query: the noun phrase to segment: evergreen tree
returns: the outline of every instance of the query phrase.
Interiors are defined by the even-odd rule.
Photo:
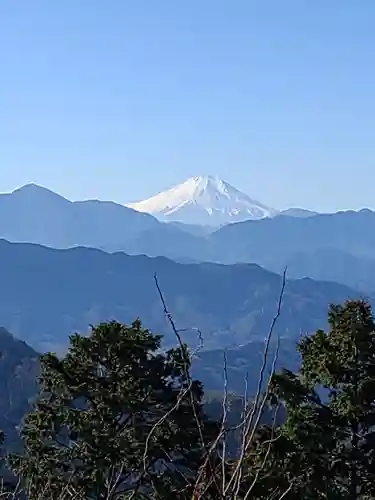
[[[5,437],[4,433],[0,430],[0,497],[6,500],[11,498],[14,500],[17,498],[15,493],[16,487],[13,480],[14,479],[7,469],[6,464],[6,453],[4,447],[3,449]]]
[[[285,424],[271,436],[270,428],[262,430],[248,458],[249,472],[247,483],[252,480],[256,466],[262,470],[259,475],[258,491],[265,495],[257,498],[268,498],[267,494],[276,490],[281,493],[289,485],[290,489],[285,499],[366,499],[375,498],[375,325],[370,305],[364,299],[330,306],[328,317],[329,327],[327,332],[320,330],[300,342],[298,347],[302,360],[300,373],[296,375],[286,370],[274,376],[272,390],[273,398],[284,403],[288,412]]]
[[[23,478],[32,498],[45,490],[54,499],[63,491],[74,491],[75,498],[89,499],[132,498],[170,498],[178,493],[181,498],[188,498],[205,449],[202,440],[209,443],[217,426],[206,418],[202,409],[202,388],[199,382],[190,380],[186,375],[188,361],[186,348],[171,349],[164,354],[160,350],[160,336],[153,335],[141,325],[137,320],[129,327],[113,321],[93,327],[90,337],[71,335],[69,352],[60,360],[53,353],[43,356],[41,362],[40,393],[34,411],[27,416],[22,432],[25,449],[24,456],[11,456],[10,462],[14,472]]]

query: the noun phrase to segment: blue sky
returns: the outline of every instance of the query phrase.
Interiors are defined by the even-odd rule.
[[[44,185],[73,199],[93,197],[124,202],[142,199],[195,175],[216,174],[263,202],[276,207],[301,206],[323,210],[375,206],[375,2],[371,0],[256,0],[109,0],[0,0],[0,191],[7,191],[30,181]]]

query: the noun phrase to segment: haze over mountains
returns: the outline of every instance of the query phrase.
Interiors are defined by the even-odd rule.
[[[166,344],[175,344],[175,338],[166,321],[154,281],[155,272],[177,325],[187,330],[184,337],[191,346],[197,341],[197,327],[205,334],[205,348],[234,347],[263,336],[274,315],[281,286],[281,277],[254,264],[239,264],[231,266],[210,263],[180,264],[162,257],[130,256],[123,253],[109,254],[96,249],[80,248],[58,250],[30,244],[13,244],[0,239],[0,255],[2,283],[0,294],[0,317],[4,327],[40,351],[48,347],[57,348],[66,345],[69,331],[86,332],[89,325],[114,318],[127,323],[139,316],[147,326],[166,335]],[[285,311],[278,325],[280,336],[297,339],[301,332],[316,328],[325,320],[327,302],[342,300],[357,293],[343,285],[304,279],[288,282],[284,299]]]
[[[77,332],[84,334],[89,333],[89,325],[114,319],[129,324],[139,316],[145,326],[164,336],[163,348],[176,346],[176,338],[165,316],[154,278],[155,272],[169,309],[184,341],[195,349],[203,336],[203,345],[194,357],[193,372],[210,390],[220,390],[222,386],[223,349],[228,348],[228,371],[231,375],[228,386],[230,390],[241,391],[246,373],[254,376],[249,377],[249,390],[253,390],[264,347],[264,339],[276,312],[282,283],[281,277],[254,264],[223,265],[210,263],[180,264],[162,257],[130,256],[123,253],[109,254],[96,249],[80,248],[57,250],[33,244],[15,244],[0,239],[0,254],[2,285],[0,292],[0,315],[2,326],[39,352],[52,351],[63,354],[67,346],[69,333]],[[274,351],[276,337],[280,338],[281,346],[279,364],[294,369],[299,362],[295,352],[295,343],[302,335],[327,326],[327,305],[331,302],[340,303],[349,298],[355,298],[358,292],[341,284],[304,279],[287,281],[282,303],[282,313],[276,325],[270,352]],[[0,374],[4,360],[0,359]]]
[[[294,345],[301,335],[326,326],[328,303],[340,303],[363,293],[375,303],[375,213],[369,210],[340,212],[335,214],[318,214],[298,208],[280,212],[253,201],[221,180],[201,178],[190,184],[192,195],[189,203],[176,204],[162,215],[156,211],[153,215],[111,202],[92,200],[73,202],[47,189],[32,184],[0,196],[0,259],[2,283],[0,294],[0,324],[29,345],[21,344],[4,330],[0,330],[0,352],[7,354],[0,362],[0,374],[5,373],[7,406],[17,383],[30,395],[34,391],[37,370],[36,353],[28,345],[40,352],[48,350],[64,352],[69,334],[75,331],[86,333],[90,324],[113,319],[128,323],[140,316],[146,327],[164,335],[164,347],[175,345],[175,338],[165,317],[154,281],[155,272],[173,317],[189,345],[196,346],[198,341],[197,327],[203,333],[204,348],[195,355],[192,372],[209,390],[221,390],[222,383],[223,348],[228,348],[229,389],[241,392],[246,372],[255,382],[264,344],[264,337],[275,314],[282,280],[280,274],[288,264],[288,278],[280,318],[273,334],[281,339],[279,363],[294,369],[298,363]],[[26,400],[13,398],[1,425],[12,428],[28,404]],[[205,221],[205,224],[186,224],[189,216],[192,221]],[[18,353],[12,358],[12,348]]]
[[[26,242],[61,249],[76,247],[89,247],[110,252],[126,252],[112,255],[82,248],[65,253],[30,245],[12,245],[2,240],[0,247],[4,293],[0,307],[0,316],[5,327],[37,348],[63,345],[68,333],[109,317],[115,317],[128,322],[138,315],[151,327],[164,331],[166,326],[153,283],[153,273],[160,273],[173,310],[184,327],[200,327],[207,333],[206,347],[235,346],[248,342],[253,335],[261,335],[267,325],[260,318],[269,318],[275,307],[280,277],[254,265],[259,264],[279,274],[287,264],[289,278],[309,277],[341,283],[352,288],[329,288],[324,284],[316,285],[322,298],[322,311],[312,313],[316,308],[304,281],[295,281],[303,288],[296,293],[310,308],[301,315],[296,313],[291,302],[290,309],[298,320],[298,330],[314,328],[324,319],[326,303],[363,291],[370,295],[375,291],[375,262],[372,256],[375,243],[375,214],[368,210],[301,217],[282,215],[230,224],[215,230],[181,223],[162,223],[151,215],[110,202],[92,201],[72,202],[44,188],[29,184],[10,194],[0,195],[0,238],[13,242]],[[280,323],[291,333],[294,323],[290,312],[285,312],[286,323]],[[304,325],[304,318],[319,317],[317,323]],[[54,316],[58,321],[52,324]]]
[[[106,240],[109,245],[116,245],[116,241],[120,241],[131,238],[143,230],[150,230],[161,224],[155,218],[147,214],[142,214],[133,210],[114,203],[95,200],[72,202],[48,189],[30,183],[10,193],[0,195],[0,229],[1,237],[14,241],[38,243],[56,247],[67,247],[80,245],[99,246]],[[114,227],[125,228],[124,232],[116,235],[111,233]],[[107,226],[110,220],[112,225]]]
[[[307,276],[318,279],[338,281],[364,291],[375,291],[375,264],[373,254],[375,239],[375,213],[369,210],[340,212],[333,214],[315,214],[298,209],[298,217],[289,216],[288,211],[277,216],[229,224],[218,229],[211,225],[201,226],[176,222],[163,223],[151,215],[115,203],[95,200],[72,202],[49,190],[35,185],[27,185],[9,194],[0,195],[0,237],[13,242],[30,242],[57,248],[68,248],[79,246],[98,248],[110,252],[122,251],[132,255],[144,254],[153,257],[164,256],[182,263],[189,263],[207,261],[229,264],[240,262],[256,263],[279,273],[287,264],[289,276],[297,278]]]

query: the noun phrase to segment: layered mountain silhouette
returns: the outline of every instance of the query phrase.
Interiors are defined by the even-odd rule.
[[[200,241],[195,241],[197,237],[188,230],[183,230],[176,226],[162,223],[152,216],[109,201],[90,200],[73,202],[43,187],[33,184],[29,184],[8,194],[0,194],[0,237],[13,242],[26,242],[35,243],[55,248],[69,248],[77,246],[83,246],[103,249],[107,251],[125,251],[132,254],[143,253],[153,255],[164,255],[164,247],[170,257],[183,255],[185,248],[200,247]]]
[[[101,246],[105,240],[109,246],[120,245],[128,239],[144,231],[160,226],[159,222],[153,217],[114,203],[95,200],[72,202],[48,189],[34,184],[29,184],[9,193],[0,195],[0,236],[11,241],[38,243],[59,248],[69,247],[78,245]],[[120,231],[121,226],[125,231],[117,233],[112,232],[115,227]]]
[[[138,317],[154,332],[164,335],[164,348],[176,345],[176,339],[165,316],[155,282],[156,275],[168,307],[185,341],[192,347],[197,347],[199,335],[203,335],[203,346],[194,356],[192,375],[201,380],[208,391],[222,389],[223,377],[223,349],[227,348],[229,389],[241,393],[247,373],[249,394],[255,389],[255,382],[264,347],[264,340],[276,311],[282,282],[282,277],[253,264],[222,265],[213,263],[179,264],[163,257],[131,256],[121,253],[106,253],[100,250],[80,247],[62,250],[54,249],[34,244],[12,243],[0,239],[0,259],[2,282],[0,293],[0,319],[5,328],[0,329],[0,403],[4,409],[1,416],[0,425],[11,439],[15,438],[17,426],[23,414],[29,409],[30,399],[37,391],[36,380],[39,368],[37,352],[54,351],[63,354],[68,344],[68,335],[73,332],[87,333],[90,325],[113,319],[128,323]],[[326,327],[327,307],[330,302],[339,303],[359,295],[356,291],[340,284],[305,279],[287,281],[282,303],[281,315],[274,330],[270,353],[274,353],[276,337],[280,339],[279,365],[295,368],[298,361],[295,351],[295,344],[302,334]],[[7,332],[12,331],[22,342]]]
[[[0,292],[0,316],[3,326],[38,350],[63,350],[67,343],[68,334],[75,331],[86,333],[90,324],[115,319],[128,323],[139,316],[152,330],[165,335],[166,344],[174,345],[175,338],[165,317],[154,279],[155,272],[168,305],[179,328],[185,329],[184,338],[193,347],[197,342],[197,327],[204,333],[204,348],[236,347],[257,339],[263,339],[276,310],[281,284],[281,277],[254,264],[241,264],[230,266],[210,263],[180,264],[162,257],[130,256],[123,253],[109,254],[96,249],[80,248],[57,250],[31,244],[15,244],[0,240],[0,258],[2,285]],[[310,332],[325,324],[328,302],[341,302],[358,293],[340,284],[303,279],[288,281],[283,302],[283,312],[275,331],[284,338],[298,339],[302,332]]]
[[[375,290],[375,279],[373,251],[375,243],[375,213],[369,210],[354,211],[294,217],[282,213],[275,217],[230,224],[217,230],[212,226],[189,225],[177,222],[163,223],[152,216],[114,203],[95,200],[72,202],[44,188],[34,185],[28,185],[9,194],[0,195],[0,237],[13,242],[32,242],[55,248],[69,248],[77,246],[97,248],[110,252],[123,251],[131,255],[164,256],[182,263],[195,263],[205,261],[230,264],[239,262],[256,263],[276,272],[281,272],[287,264],[289,276],[297,278],[308,276],[321,280],[337,281],[366,292]]]
[[[353,211],[340,212],[333,214],[322,214],[307,218],[295,218],[284,216],[258,221],[251,221],[225,226],[211,235],[210,243],[216,261],[227,263],[242,262],[255,262],[279,273],[287,264],[289,276],[297,277],[308,276],[319,279],[334,280],[369,291],[375,290],[374,260],[375,236],[375,212],[365,209],[357,212]]]

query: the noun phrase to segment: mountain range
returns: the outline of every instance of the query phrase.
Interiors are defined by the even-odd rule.
[[[28,185],[9,194],[0,195],[0,237],[11,242],[27,242],[59,249],[78,247],[73,253],[53,251],[34,245],[16,246],[4,241],[0,243],[3,282],[6,290],[0,309],[3,325],[38,349],[61,345],[68,332],[81,328],[111,315],[129,322],[135,314],[144,317],[151,327],[163,330],[166,325],[157,299],[152,278],[154,272],[161,273],[175,313],[184,326],[199,326],[207,332],[207,347],[236,346],[250,341],[245,335],[263,332],[266,324],[261,321],[259,310],[266,311],[265,316],[269,320],[271,312],[258,299],[261,290],[267,290],[264,301],[275,303],[279,277],[253,265],[258,264],[278,274],[287,266],[289,278],[311,278],[341,283],[370,296],[375,289],[375,259],[372,254],[375,243],[375,213],[369,210],[353,211],[297,217],[282,215],[230,224],[218,229],[208,226],[189,225],[177,222],[163,223],[151,215],[114,203],[95,200],[73,202],[47,189],[34,185]],[[130,292],[122,291],[118,278],[132,287],[139,281],[140,286]],[[96,275],[100,288],[105,282],[110,290],[94,293]],[[310,328],[302,317],[298,317],[298,328]],[[57,313],[58,323],[52,329],[53,310]],[[325,309],[329,294],[323,294],[322,303]],[[37,293],[30,291],[41,283]],[[74,286],[70,287],[66,280],[68,276]],[[124,296],[120,303],[117,297],[121,292]],[[87,289],[80,279],[91,284]],[[76,302],[68,307],[72,296]],[[44,315],[51,317],[44,323]],[[337,296],[340,300],[347,292]]]
[[[323,214],[308,218],[277,217],[260,221],[252,221],[226,226],[211,235],[210,244],[213,251],[213,260],[229,264],[237,262],[253,262],[279,273],[287,265],[289,276],[297,278],[307,276],[317,279],[334,280],[365,291],[375,290],[374,259],[375,237],[375,213],[367,209],[356,211],[339,212],[334,214]]]
[[[202,226],[177,222],[163,223],[151,215],[111,202],[93,200],[73,202],[47,189],[34,185],[27,185],[9,194],[0,195],[0,237],[13,242],[31,242],[55,248],[68,248],[79,246],[98,248],[108,252],[122,251],[132,255],[164,256],[182,263],[195,263],[205,261],[230,264],[239,262],[256,263],[278,273],[287,265],[289,277],[298,278],[308,276],[316,279],[337,281],[365,292],[375,290],[375,264],[373,254],[375,239],[375,213],[369,210],[339,212],[334,214],[311,214],[298,209],[299,217],[281,213],[274,217],[229,224],[218,229],[211,225]]]
[[[62,354],[67,349],[69,334],[76,332],[87,334],[90,325],[113,319],[129,323],[139,316],[145,326],[164,336],[163,348],[176,345],[176,338],[165,315],[155,282],[155,273],[169,310],[183,339],[195,350],[203,337],[203,345],[195,352],[192,374],[204,383],[205,389],[221,391],[223,382],[223,348],[227,349],[228,388],[240,394],[243,390],[244,378],[249,374],[248,389],[250,394],[254,390],[264,347],[264,341],[276,312],[282,283],[282,277],[253,264],[226,265],[210,263],[180,264],[163,257],[131,256],[121,253],[108,254],[100,250],[80,247],[63,250],[53,249],[34,244],[11,243],[0,239],[0,256],[2,283],[0,291],[0,319],[4,329],[0,330],[0,378],[7,385],[2,394],[9,394],[9,410],[2,417],[12,423],[29,402],[15,396],[11,405],[12,393],[17,390],[29,393],[36,389],[28,374],[36,372],[34,348],[37,352],[54,351]],[[299,364],[294,345],[302,335],[326,327],[328,303],[339,303],[358,296],[358,292],[343,285],[304,278],[297,280],[287,280],[282,302],[281,313],[274,330],[270,356],[274,353],[276,338],[280,338],[279,364],[293,369]],[[12,358],[12,344],[23,360]],[[7,331],[11,331],[18,339],[16,346]],[[17,374],[29,380],[17,382]],[[6,382],[6,373],[12,373],[11,381]]]
[[[257,339],[262,341],[275,313],[281,286],[281,277],[254,264],[239,264],[230,266],[212,263],[180,264],[162,257],[130,256],[123,253],[110,254],[99,250],[80,247],[66,250],[53,249],[33,244],[13,244],[0,239],[0,257],[2,286],[0,290],[0,319],[4,327],[39,351],[56,350],[61,352],[67,344],[69,333],[76,331],[86,333],[89,325],[114,318],[127,323],[140,316],[147,327],[164,334],[166,345],[174,345],[176,340],[166,320],[154,280],[156,274],[168,305],[179,328],[187,329],[182,337],[193,347],[197,342],[197,327],[204,333],[204,348],[236,347]],[[357,292],[343,285],[326,282],[318,282],[306,279],[288,280],[283,301],[283,313],[277,325],[276,333],[295,342],[302,332],[310,332],[325,324],[328,302],[341,302],[347,298],[356,296]]]
[[[164,347],[175,345],[176,339],[165,316],[155,281],[156,275],[170,311],[185,341],[194,349],[199,342],[199,334],[204,337],[203,347],[194,354],[192,375],[202,381],[207,391],[221,391],[223,386],[223,348],[227,349],[228,389],[242,393],[247,374],[249,394],[254,391],[264,346],[264,338],[276,312],[282,280],[280,273],[288,266],[288,277],[280,317],[276,324],[270,354],[274,353],[276,337],[280,338],[279,365],[295,369],[299,362],[294,345],[301,335],[326,326],[328,303],[339,303],[362,294],[375,304],[374,212],[367,210],[322,214],[296,209],[279,212],[242,197],[219,179],[210,179],[201,190],[193,191],[197,207],[178,206],[175,211],[151,214],[110,202],[95,200],[73,202],[45,188],[32,184],[0,197],[0,260],[2,284],[0,295],[0,383],[0,425],[11,437],[16,435],[15,427],[29,407],[29,399],[37,391],[38,353],[51,349],[62,354],[67,347],[69,334],[76,331],[85,334],[91,324],[113,319],[129,323],[138,316],[153,331],[164,335]],[[235,195],[240,209],[229,216]],[[201,215],[187,223],[192,212],[209,215],[208,219]],[[222,189],[215,209],[214,195]],[[223,201],[227,194],[227,206]]]
[[[46,188],[33,184],[26,185],[10,193],[0,194],[0,236],[10,241],[38,243],[57,248],[67,248],[80,245],[101,248],[108,251],[124,250],[131,254],[148,253],[149,248],[145,248],[145,239],[150,240],[156,234],[156,240],[162,238],[170,249],[170,257],[176,257],[183,253],[179,248],[185,246],[184,236],[207,236],[225,222],[255,218],[256,219],[278,214],[279,212],[251,200],[247,196],[223,181],[210,177],[197,177],[189,180],[185,183],[172,189],[172,199],[161,193],[162,198],[169,199],[168,203],[176,202],[176,195],[184,206],[177,209],[178,213],[193,210],[206,214],[208,218],[201,218],[201,223],[196,223],[199,217],[195,219],[195,223],[188,223],[189,217],[181,221],[166,214],[162,218],[160,212],[156,212],[157,218],[143,210],[143,201],[139,210],[109,201],[87,200],[73,202]],[[290,209],[290,215],[298,217],[305,217],[312,212],[299,209]],[[157,247],[153,250],[149,244],[151,255],[165,255]],[[183,202],[183,196],[189,196]],[[195,244],[190,240],[189,245]]]
[[[12,192],[0,195],[0,236],[11,241],[37,243],[58,248],[62,248],[80,245],[99,247],[106,241],[109,246],[121,245],[126,241],[137,236],[141,232],[163,226],[153,217],[111,202],[92,200],[73,202],[43,187],[33,184],[28,184]],[[115,227],[119,232],[112,232]]]

